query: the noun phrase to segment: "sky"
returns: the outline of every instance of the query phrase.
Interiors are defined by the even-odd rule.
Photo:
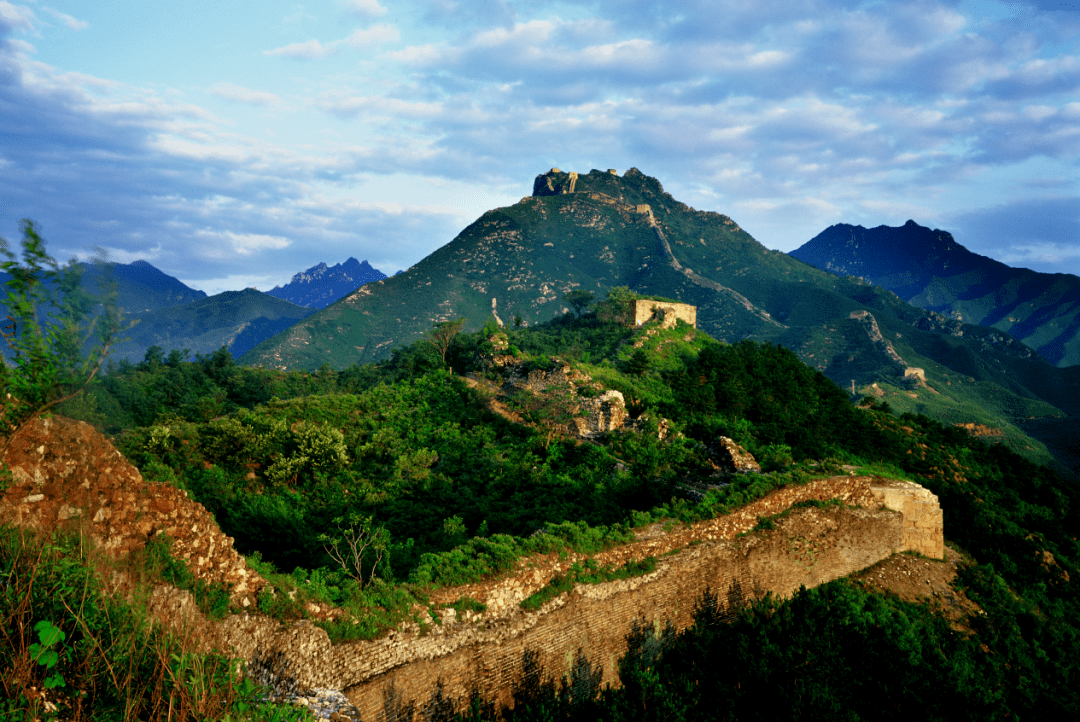
[[[266,291],[319,262],[338,263],[352,256],[388,273],[407,268],[450,240],[482,213],[529,196],[535,176],[553,167],[578,171],[638,168],[691,207],[725,213],[767,247],[790,252],[835,223],[898,226],[909,220],[948,231],[965,247],[1013,266],[1080,275],[1080,1],[847,2],[842,0],[612,0],[519,3],[508,0],[327,0],[303,3],[255,0],[160,2],[141,0],[0,0],[0,235],[17,247],[22,218],[35,220],[56,259],[87,258],[99,247],[120,263],[142,259],[207,294],[252,287]]]

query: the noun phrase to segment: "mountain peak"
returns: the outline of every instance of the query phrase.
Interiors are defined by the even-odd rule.
[[[353,257],[349,257],[345,262],[329,267],[323,262],[293,276],[290,282],[284,286],[276,287],[269,291],[269,295],[306,307],[323,308],[347,295],[366,283],[383,279],[387,276],[370,266],[367,261],[359,262]]]

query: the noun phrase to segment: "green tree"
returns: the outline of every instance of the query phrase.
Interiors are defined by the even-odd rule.
[[[434,324],[431,334],[428,340],[440,355],[443,365],[446,366],[446,356],[447,352],[453,344],[456,337],[460,333],[465,321],[463,317],[453,321],[446,321]]]
[[[384,527],[376,525],[372,516],[362,517],[354,513],[349,515],[349,528],[341,528],[344,516],[333,519],[343,537],[331,537],[326,534],[319,534],[319,541],[323,543],[325,551],[363,588],[364,584],[364,566],[368,567],[367,585],[373,583],[377,571],[389,546],[390,535]],[[373,555],[374,561],[369,561]]]
[[[575,289],[564,294],[563,299],[574,309],[576,316],[580,317],[596,297],[593,293],[580,289]]]
[[[624,322],[628,317],[631,303],[637,299],[638,295],[625,286],[620,286],[609,289],[607,296],[604,300],[598,303],[597,314],[598,318],[603,321],[617,321]]]
[[[99,299],[90,298],[81,288],[81,269],[74,257],[62,267],[46,251],[46,244],[32,220],[23,219],[22,260],[18,260],[5,239],[0,238],[0,254],[6,258],[0,266],[11,277],[7,282],[6,321],[0,329],[13,358],[13,367],[0,366],[0,392],[5,403],[0,417],[0,434],[9,434],[31,418],[79,394],[96,375],[121,329],[122,317],[117,304],[118,286],[115,280],[104,282],[104,296]],[[103,263],[107,260],[100,248],[94,263]],[[101,310],[88,321],[88,315],[98,304]],[[84,349],[89,345],[91,350],[84,356]]]

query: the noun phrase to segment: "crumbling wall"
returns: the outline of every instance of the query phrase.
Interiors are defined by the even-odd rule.
[[[520,602],[585,558],[576,554],[537,556],[520,562],[516,572],[504,578],[431,593],[435,605],[468,596],[488,605],[485,612],[438,610],[440,623],[421,626],[410,622],[381,639],[331,646],[326,632],[307,621],[286,625],[258,614],[238,614],[212,624],[200,619],[187,593],[158,589],[154,599],[174,624],[191,621],[207,644],[245,660],[275,657],[300,688],[342,689],[366,720],[381,719],[387,706],[410,704],[418,713],[441,683],[444,696],[463,700],[475,689],[488,698],[507,703],[526,651],[536,654],[549,675],[567,673],[578,650],[603,671],[602,683],[617,683],[616,663],[625,650],[625,636],[636,620],[688,626],[695,603],[707,588],[729,601],[772,592],[784,596],[870,566],[896,552],[910,550],[935,558],[943,557],[942,516],[935,496],[915,483],[868,477],[839,476],[780,489],[728,515],[666,530],[659,523],[638,531],[636,541],[591,556],[597,563],[614,567],[650,556],[658,559],[655,571],[640,577],[594,585],[579,585],[532,612],[521,609]],[[0,498],[0,521],[48,528],[67,523],[85,524],[92,539],[116,556],[140,547],[151,535],[166,531],[178,541],[174,550],[200,579],[235,583],[237,594],[249,603],[265,581],[249,570],[206,510],[170,485],[148,484],[108,441],[86,424],[59,417],[34,420],[12,438],[3,456],[14,478]],[[776,520],[772,529],[751,532],[761,517],[774,516],[810,499],[841,501],[845,505],[796,509]]]
[[[696,328],[696,306],[686,304],[655,301],[646,299],[635,301],[632,310],[631,325],[639,325],[648,321],[658,315],[662,316],[662,327],[667,328],[674,328],[678,319]]]
[[[549,674],[565,675],[578,650],[603,670],[602,683],[617,683],[616,661],[625,651],[625,636],[637,619],[656,624],[669,620],[680,630],[690,623],[693,606],[707,588],[723,597],[772,592],[786,597],[803,585],[810,587],[858,571],[900,551],[911,550],[940,558],[943,553],[941,515],[934,496],[917,484],[867,477],[835,477],[779,490],[727,516],[665,531],[657,525],[641,531],[637,542],[593,555],[598,564],[620,565],[631,559],[658,558],[656,570],[641,577],[594,585],[579,585],[535,611],[523,611],[518,604],[582,558],[575,555],[533,558],[504,580],[437,591],[432,601],[451,601],[467,595],[488,605],[484,613],[439,611],[441,623],[422,628],[410,623],[383,639],[332,646],[323,631],[307,623],[279,631],[257,619],[231,620],[232,629],[222,633],[221,644],[231,645],[239,656],[281,651],[301,686],[341,688],[365,719],[381,719],[386,704],[413,704],[418,713],[441,682],[443,695],[464,700],[472,690],[505,703],[518,676],[525,651],[534,652]],[[774,529],[738,536],[753,529],[761,517],[776,515],[808,499],[838,499],[848,505],[797,509],[776,521]]]
[[[31,420],[12,437],[2,455],[13,477],[6,491],[0,493],[0,522],[49,530],[61,525],[85,524],[91,539],[115,559],[143,546],[150,537],[167,532],[174,540],[173,555],[184,561],[195,576],[211,583],[233,584],[233,599],[244,606],[253,606],[258,592],[266,581],[247,567],[243,557],[233,549],[233,539],[223,534],[209,511],[187,497],[186,492],[166,484],[145,482],[136,468],[101,434],[86,423],[56,416]]]

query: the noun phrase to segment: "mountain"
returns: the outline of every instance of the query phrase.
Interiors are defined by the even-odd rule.
[[[190,288],[177,279],[166,274],[144,260],[138,260],[128,264],[111,262],[102,264],[79,263],[75,265],[80,269],[83,289],[92,296],[101,296],[104,290],[103,283],[108,280],[117,283],[118,303],[124,314],[125,319],[131,319],[145,313],[196,302],[208,298],[205,292]],[[7,311],[3,301],[6,297],[6,291],[0,290],[0,316],[7,316]],[[1,352],[6,362],[11,358],[11,352],[5,343]],[[8,274],[0,273],[0,288],[11,278]],[[46,318],[52,318],[46,308]],[[140,353],[138,360],[143,359]]]
[[[886,399],[894,410],[924,413],[946,423],[978,423],[996,429],[1009,444],[1046,462],[1051,458],[1045,447],[1019,427],[1029,419],[1080,415],[1080,368],[1057,369],[1004,332],[958,322],[907,304],[890,291],[854,278],[842,278],[760,245],[726,215],[695,210],[669,196],[658,181],[633,168],[620,177],[613,172],[567,173],[555,169],[536,178],[533,195],[511,206],[487,212],[447,244],[400,275],[372,283],[255,347],[240,362],[278,368],[316,369],[327,363],[336,368],[388,358],[392,349],[424,337],[436,322],[465,317],[467,328],[479,328],[486,319],[533,324],[568,312],[562,295],[577,288],[603,296],[611,287],[626,286],[641,294],[666,296],[697,306],[698,328],[727,343],[749,338],[783,344],[845,389]],[[1054,442],[1067,433],[1057,427],[1047,438]]]
[[[369,265],[367,261],[359,262],[351,256],[346,262],[329,267],[325,263],[321,263],[293,276],[292,280],[287,284],[270,290],[269,295],[286,300],[298,305],[320,309],[325,308],[341,298],[353,292],[362,285],[387,278],[385,274]]]
[[[110,263],[100,265],[82,264],[84,290],[93,295],[101,295],[107,275],[118,284],[118,301],[127,322],[139,321],[132,329],[120,335],[130,340],[115,345],[110,351],[109,360],[136,363],[143,360],[146,350],[155,344],[166,351],[189,349],[193,353],[209,354],[225,345],[236,357],[316,311],[253,289],[223,293],[209,298],[205,292],[191,288],[145,261],[139,260],[130,264]],[[10,277],[0,272],[0,286]],[[10,358],[10,350],[4,346],[4,357]]]
[[[114,347],[109,359],[117,361],[124,360],[134,363],[142,361],[149,346],[158,345],[165,351],[189,349],[193,353],[209,354],[226,345],[235,357],[243,354],[263,340],[286,329],[315,311],[252,289],[231,291],[200,299],[191,303],[132,314],[130,318],[139,322],[124,334],[129,340]]]
[[[107,275],[117,283],[118,304],[126,314],[130,314],[190,303],[207,297],[205,292],[190,288],[177,279],[166,274],[144,260],[138,260],[128,264],[111,262],[98,265],[85,263],[76,264],[82,273],[83,289],[92,295],[101,295],[102,283]],[[0,287],[11,278],[8,274],[0,272]]]
[[[904,226],[867,228],[845,224],[833,225],[790,254],[806,263],[842,275],[857,276],[892,291],[910,304],[968,323],[992,327],[1008,333],[1060,367],[1080,364],[1080,278],[1070,274],[1047,274],[1010,266],[972,252],[957,243],[948,232],[926,228],[910,220]]]
[[[110,274],[118,284],[119,297],[118,302],[126,315],[189,303],[207,298],[206,292],[190,288],[177,279],[166,274],[146,261],[138,260],[129,264],[107,263],[99,267],[92,264],[78,264],[84,268],[83,284],[86,290],[95,295],[99,293],[103,274]]]

